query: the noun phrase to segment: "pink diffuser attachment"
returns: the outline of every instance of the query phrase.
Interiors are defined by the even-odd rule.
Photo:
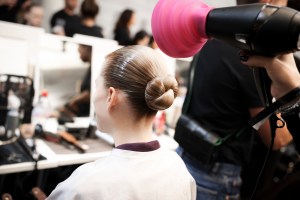
[[[172,57],[177,58],[189,57],[194,55],[200,50],[207,40],[206,29],[205,27],[206,23],[206,18],[208,14],[213,8],[205,4],[200,0],[159,0],[153,11],[152,16],[152,21],[151,23],[153,36],[160,49],[166,54]]]

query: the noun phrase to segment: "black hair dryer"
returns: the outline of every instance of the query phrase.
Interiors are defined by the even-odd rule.
[[[206,40],[213,38],[221,40],[242,50],[250,52],[248,53],[266,56],[275,56],[286,53],[298,51],[300,48],[300,13],[293,9],[286,7],[280,7],[267,4],[249,4],[229,7],[217,8],[210,7],[202,2],[202,0],[159,0],[153,11],[152,18],[152,30],[154,38],[162,51],[168,55],[175,57],[187,57],[192,56],[198,52],[202,47]],[[263,68],[254,69],[257,88],[266,107],[268,107],[272,101],[272,97],[270,93],[270,80]],[[261,121],[269,116],[277,109],[281,106],[287,103],[286,99],[282,99],[272,109],[268,109],[254,121]]]
[[[241,49],[250,51],[254,54],[269,56],[274,56],[299,50],[300,44],[300,40],[299,36],[300,32],[300,13],[293,9],[286,7],[281,7],[265,4],[249,4],[232,7],[212,9],[208,14],[206,22],[206,33],[211,37],[223,40],[224,41]]]
[[[208,36],[220,39],[243,50],[249,51],[252,54],[267,56],[275,56],[286,53],[298,51],[300,46],[300,13],[293,9],[286,7],[281,7],[265,4],[251,4],[245,5],[231,7],[214,9],[208,14],[206,27]],[[254,68],[253,70],[257,88],[263,102],[268,107],[272,101],[272,97],[270,93],[270,87],[271,81],[264,69]]]

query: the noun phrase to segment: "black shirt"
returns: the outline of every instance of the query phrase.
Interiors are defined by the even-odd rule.
[[[17,22],[17,17],[19,10],[20,12],[21,7],[25,0],[17,0],[17,2],[15,6],[11,8],[10,8],[7,6],[6,5],[0,6],[0,20],[3,21],[13,22]]]
[[[90,66],[87,71],[84,77],[81,85],[80,92],[82,92],[86,90],[86,91],[90,91],[91,87],[91,66]]]
[[[96,25],[91,27],[86,26],[82,24],[78,24],[80,25],[71,26],[69,30],[70,30],[68,34],[72,37],[73,35],[77,33],[78,34],[86,35],[91,36],[103,38],[102,29],[102,28]]]
[[[89,100],[87,101],[81,101],[77,103],[78,111],[77,113],[76,111],[76,115],[80,117],[85,116],[89,116],[90,110],[90,102]],[[82,83],[80,89],[80,91],[81,93],[86,91],[90,92],[91,88],[91,66],[89,66],[88,70],[86,72],[84,77],[83,78]]]
[[[60,26],[64,27],[64,29],[66,36],[70,36],[70,27],[78,25],[80,25],[81,21],[80,22],[80,17],[77,15],[68,15],[64,10],[60,10],[52,16],[50,23],[52,28],[56,26]]]
[[[131,43],[130,33],[128,29],[120,27],[116,29],[115,32],[114,40],[118,41],[118,44],[120,45],[127,46],[125,45],[130,45]]]
[[[249,108],[262,107],[255,84],[252,72],[249,68],[241,64],[238,56],[239,50],[218,40],[209,40],[200,52],[195,70],[193,92],[189,108],[188,114],[198,121],[203,127],[223,137],[231,133],[236,133],[248,124],[248,120],[250,119]],[[251,145],[252,130],[250,126],[243,135],[223,143],[218,161],[241,165],[249,156]]]

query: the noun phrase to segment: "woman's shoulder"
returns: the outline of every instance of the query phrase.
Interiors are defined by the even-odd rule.
[[[91,36],[103,38],[102,29],[101,27],[96,25],[91,27],[86,26],[82,24],[79,26],[77,26],[73,28],[74,35],[75,33]]]
[[[90,26],[91,32],[92,30],[94,35],[93,36],[99,37],[103,38],[103,31],[102,27],[98,25],[93,25],[95,26],[91,27]]]

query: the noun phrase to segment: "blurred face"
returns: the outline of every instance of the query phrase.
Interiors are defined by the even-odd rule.
[[[149,36],[147,36],[137,42],[138,45],[141,45],[148,46],[150,40]]]
[[[65,5],[68,9],[73,10],[77,7],[78,0],[77,2],[77,0],[65,0]]]
[[[136,15],[137,14],[133,13],[128,23],[128,26],[131,26],[135,24],[136,22]]]
[[[27,22],[27,25],[38,27],[41,27],[42,25],[43,18],[44,14],[43,8],[38,6],[34,6],[36,7],[32,7],[28,13],[26,14],[25,18]]]
[[[96,80],[96,90],[94,98],[94,104],[96,116],[97,123],[97,127],[99,131],[107,133],[110,133],[110,122],[107,107],[107,100],[108,96],[107,89],[104,85],[104,81],[102,75],[100,74]]]

